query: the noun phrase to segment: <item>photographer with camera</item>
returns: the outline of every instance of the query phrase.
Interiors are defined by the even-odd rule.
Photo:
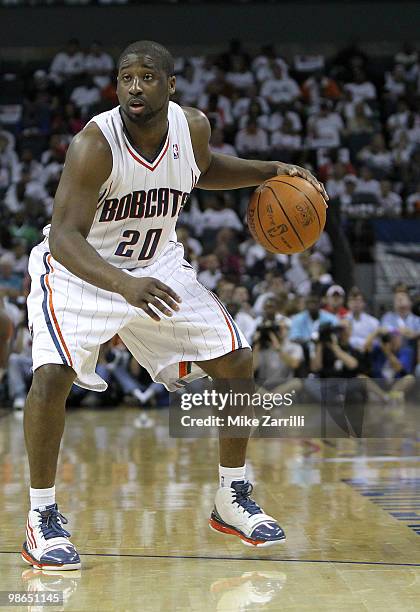
[[[347,319],[341,319],[338,323],[334,324],[328,322],[320,325],[319,330],[313,334],[311,346],[311,373],[305,381],[305,390],[323,407],[327,407],[329,414],[334,420],[345,432],[350,433],[348,425],[350,422],[352,433],[360,435],[363,416],[363,406],[366,396],[364,380],[358,377],[362,358],[362,354],[351,346],[350,341],[351,331],[351,322]],[[346,413],[346,406],[352,404],[351,412]]]
[[[301,386],[300,381],[292,377],[303,361],[303,351],[300,345],[290,341],[288,337],[290,320],[272,310],[271,299],[266,302],[264,309],[265,315],[255,331],[253,342],[253,360],[257,384],[267,390],[278,393],[285,393],[292,390],[298,390]]]
[[[398,405],[404,402],[406,393],[415,383],[414,373],[415,359],[415,350],[411,345],[404,342],[404,333],[396,328],[391,331],[385,327],[379,327],[367,337],[364,349],[366,353],[370,358],[372,378],[366,378],[368,389],[383,401],[388,402],[392,400]]]
[[[315,332],[312,337],[315,348],[312,352],[311,359],[311,371],[318,374],[322,378],[333,378],[337,377],[344,378],[352,377],[356,375],[359,366],[360,356],[359,352],[351,347],[349,340],[351,335],[351,322],[346,319],[342,319],[336,325],[328,322],[320,325],[318,333]]]
[[[335,325],[338,320],[336,316],[322,309],[321,308],[321,299],[319,295],[315,294],[311,294],[307,296],[305,301],[306,309],[296,314],[291,317],[291,327],[289,336],[291,341],[298,343],[303,347],[305,362],[308,370],[310,366],[310,351],[311,339],[314,333],[318,332],[320,326],[328,323]]]

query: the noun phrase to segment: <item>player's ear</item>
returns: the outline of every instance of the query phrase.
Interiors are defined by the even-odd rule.
[[[169,92],[170,95],[172,95],[175,93],[176,89],[176,78],[175,76],[171,76],[168,80]]]

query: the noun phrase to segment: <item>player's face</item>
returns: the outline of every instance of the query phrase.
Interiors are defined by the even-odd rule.
[[[139,125],[145,125],[161,114],[166,114],[170,95],[175,92],[175,77],[168,77],[164,71],[158,67],[153,58],[147,55],[141,56],[130,54],[123,59],[118,72],[117,93],[122,113],[130,120]]]

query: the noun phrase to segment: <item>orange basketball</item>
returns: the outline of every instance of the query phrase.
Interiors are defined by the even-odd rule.
[[[251,198],[248,206],[247,215],[248,226],[254,239],[267,250],[274,253],[291,254],[301,252],[312,246],[319,238],[324,228],[326,220],[326,203],[321,194],[307,181],[300,177],[285,175],[278,175],[266,181],[256,189]]]

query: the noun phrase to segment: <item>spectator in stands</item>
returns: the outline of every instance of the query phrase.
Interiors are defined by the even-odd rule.
[[[254,83],[254,74],[250,71],[244,58],[241,54],[232,58],[232,63],[230,71],[227,72],[226,77],[226,81],[234,87],[241,92],[248,90]]]
[[[360,418],[356,411],[355,405],[363,406],[365,398],[365,388],[364,381],[359,378],[362,357],[361,353],[350,345],[351,329],[351,322],[343,318],[337,326],[327,322],[320,325],[317,333],[313,335],[313,339],[310,346],[310,367],[312,375],[305,379],[304,388],[315,400],[327,408],[329,414],[344,431],[348,431],[348,420],[358,436],[363,422],[358,423]],[[346,404],[352,404],[351,412],[346,415]]]
[[[250,315],[246,310],[246,306],[236,299],[235,298],[235,293],[237,287],[233,293],[232,301],[226,304],[227,309],[245,336],[248,342],[251,343],[255,332],[256,326],[255,318]]]
[[[374,132],[375,126],[371,113],[367,112],[368,106],[362,100],[354,104],[354,114],[347,118],[346,129],[346,133],[351,136],[364,135],[372,134]]]
[[[17,155],[10,143],[9,139],[7,137],[5,132],[0,132],[0,187],[1,190],[5,191],[10,184],[19,181],[19,160]],[[5,173],[1,175],[1,170]]]
[[[94,106],[100,102],[101,97],[100,90],[90,75],[86,73],[80,76],[78,85],[71,93],[70,99],[80,111],[82,117],[86,117]]]
[[[393,166],[392,154],[386,147],[384,138],[382,134],[376,134],[372,136],[370,144],[363,148],[357,155],[358,160],[371,169],[375,178],[383,178],[391,173]]]
[[[102,42],[97,41],[93,41],[91,45],[88,53],[85,58],[84,65],[84,71],[91,76],[95,85],[101,90],[105,88],[110,82],[114,66],[114,62],[111,56],[103,50]]]
[[[363,294],[357,287],[350,290],[348,297],[348,305],[349,311],[347,318],[351,321],[352,327],[351,326],[352,332],[350,338],[350,344],[359,351],[364,351],[365,343],[368,336],[376,331],[379,326],[379,320],[365,312],[365,306],[366,306]]]
[[[177,76],[176,86],[179,94],[181,103],[188,106],[195,106],[198,100],[203,93],[205,85],[201,79],[199,74],[199,70],[195,69],[193,65],[189,62],[187,62],[184,67],[182,74]]]
[[[313,334],[319,330],[319,326],[324,323],[329,323],[333,325],[337,325],[337,317],[331,313],[321,309],[321,301],[319,295],[313,294],[306,297],[306,309],[302,312],[295,315],[291,318],[290,340],[303,344],[308,344]]]
[[[396,64],[391,72],[387,72],[385,76],[385,83],[384,88],[387,94],[388,98],[394,102],[399,98],[405,95],[407,86],[407,80],[405,68],[402,64]]]
[[[202,258],[202,265],[203,269],[198,275],[198,279],[204,286],[213,291],[215,290],[219,281],[222,277],[222,273],[220,269],[220,262],[218,257],[214,254],[210,254]]]
[[[228,206],[223,192],[214,193],[209,191],[205,196],[204,205],[205,210],[201,211],[196,204],[191,209],[189,219],[190,225],[195,227],[197,236],[202,236],[204,230],[215,233],[222,228],[228,228],[239,231],[242,231],[242,224],[235,210]]]
[[[287,74],[283,67],[274,62],[271,66],[272,78],[269,78],[263,82],[260,92],[260,95],[265,98],[273,109],[280,103],[291,103],[300,97],[301,93],[297,82]]]
[[[392,185],[391,181],[387,180],[382,180],[380,183],[380,197],[379,195],[380,214],[381,214],[387,217],[397,217],[401,216],[402,206],[402,200],[400,195],[396,193],[392,190]]]
[[[400,172],[403,172],[406,167],[408,167],[412,154],[415,148],[414,144],[410,142],[407,131],[402,129],[396,131],[391,144],[392,148],[391,153],[394,167]]]
[[[57,109],[53,121],[52,129],[53,133],[61,135],[69,140],[83,128],[85,124],[85,120],[81,118],[81,114],[80,111],[73,102],[68,102],[64,107],[64,109]]]
[[[402,334],[397,328],[390,332],[387,328],[379,327],[367,337],[365,344],[365,352],[370,355],[372,368],[372,378],[367,381],[368,389],[374,393],[382,400],[387,401],[392,398],[397,402],[403,402],[407,391],[415,384],[414,375],[415,353],[413,347],[404,343]]]
[[[284,301],[287,294],[287,286],[284,280],[281,270],[275,268],[265,273],[264,282],[254,287],[255,294],[258,296],[255,301],[253,308],[254,313],[258,316],[262,315],[265,307],[266,301],[271,298],[275,300],[279,308],[284,305]],[[273,257],[272,260],[276,261]]]
[[[50,67],[50,77],[56,84],[61,85],[66,80],[80,75],[85,70],[84,61],[84,56],[80,48],[80,42],[76,39],[71,39],[68,42],[65,50],[58,53],[53,60]]]
[[[222,154],[227,155],[237,156],[237,153],[235,149],[232,145],[225,142],[225,138],[223,129],[216,127],[214,127],[211,134],[210,141],[210,148],[213,152]]]
[[[377,96],[376,89],[373,83],[368,80],[365,73],[363,69],[359,68],[355,68],[354,73],[353,82],[345,84],[345,89],[346,89],[352,92],[353,98],[356,102],[361,101],[375,100]]]
[[[319,106],[322,99],[326,99],[334,101],[339,99],[341,93],[338,85],[335,80],[330,78],[323,72],[320,70],[314,73],[303,82],[302,89],[302,94],[303,98],[310,108],[310,110],[315,111],[319,109]]]
[[[327,271],[327,266],[325,257],[319,252],[314,252],[308,257],[307,272],[307,277],[298,284],[294,278],[293,287],[298,294],[302,296],[306,296],[310,294],[315,294],[320,296],[324,295],[327,289],[333,282],[331,275]]]
[[[242,122],[245,121],[250,112],[253,107],[258,109],[257,117],[260,116],[261,127],[267,127],[267,123],[270,118],[270,108],[268,103],[262,96],[258,95],[258,87],[254,84],[248,88],[244,94],[237,92],[238,97],[233,104],[233,113],[235,120]],[[239,126],[244,127],[245,123]]]
[[[399,64],[403,66],[409,73],[417,65],[419,57],[418,53],[411,43],[405,42],[403,45],[401,50],[397,52],[394,58],[395,64]]]
[[[6,310],[4,299],[0,299],[0,384],[2,383],[8,363],[10,345],[14,331],[14,325]]]
[[[254,334],[253,347],[253,361],[257,384],[262,387],[261,392],[268,390],[274,393],[284,393],[294,390],[298,390],[301,386],[300,382],[294,378],[295,373],[302,364],[304,358],[302,346],[289,340],[288,335],[290,321],[283,319],[278,322],[265,316],[263,321],[259,324]]]
[[[373,177],[372,170],[368,166],[364,166],[359,170],[359,175],[357,180],[355,192],[358,193],[370,193],[379,198],[381,193],[379,181]]]
[[[260,159],[264,158],[267,154],[269,145],[267,132],[263,128],[259,128],[255,119],[249,119],[246,128],[238,131],[235,140],[235,147],[240,156],[251,158],[256,157]]]
[[[204,112],[215,127],[219,127],[223,129],[231,129],[233,125],[234,121],[232,113],[232,106],[229,98],[224,95],[220,94],[216,91],[212,92],[212,83],[210,83],[207,88],[211,92],[207,93],[204,93],[200,98],[198,102],[198,107]],[[219,89],[217,86],[213,89]]]
[[[291,158],[286,160],[288,152],[302,149],[302,137],[297,131],[293,122],[289,117],[285,117],[281,128],[272,132],[271,139],[271,148],[282,152],[282,159],[286,161],[291,161]]]
[[[407,198],[407,213],[414,216],[420,216],[420,182],[414,192],[415,193],[410,193]]]
[[[26,274],[27,274],[29,258],[27,254],[27,244],[25,240],[18,238],[14,238],[12,245],[12,252],[14,257],[14,261],[13,266],[14,273],[20,275],[23,280]]]
[[[3,297],[15,298],[23,294],[23,280],[21,275],[15,272],[15,258],[13,254],[9,252],[7,252],[0,256],[0,298]]]
[[[23,410],[25,403],[28,388],[32,372],[32,339],[27,326],[27,320],[25,316],[17,327],[13,344],[8,363],[8,393],[14,410]]]
[[[4,203],[8,210],[13,213],[21,212],[25,209],[27,202],[43,202],[47,197],[47,193],[43,185],[38,181],[32,180],[29,174],[24,171],[21,174],[20,180],[16,183],[12,183],[5,194]]]
[[[195,238],[190,235],[190,230],[185,226],[177,225],[177,240],[183,245],[184,249],[184,255],[188,262],[190,262],[195,268],[195,263],[197,259],[203,252],[203,248],[200,242]]]
[[[231,303],[233,299],[233,293],[235,289],[235,284],[226,279],[222,277],[217,285],[216,292],[219,298],[224,304]]]
[[[386,328],[391,332],[397,330],[400,332],[401,336],[407,340],[416,339],[420,337],[420,318],[412,313],[412,303],[409,294],[404,291],[395,291],[393,303],[394,310],[386,313],[381,320],[381,326]]]
[[[340,115],[331,109],[331,102],[327,100],[323,100],[320,104],[319,112],[313,115],[308,119],[307,126],[308,146],[312,148],[318,148],[322,147],[329,148],[336,148],[340,145],[341,133],[344,128],[344,124]]]
[[[257,124],[257,126],[267,131],[269,128],[270,117],[269,113],[265,112],[264,110],[267,104],[262,104],[259,99],[251,99],[246,111],[238,118],[238,122],[237,124],[238,130],[246,128],[250,121],[255,121]]]
[[[39,183],[43,183],[43,169],[42,164],[37,161],[34,157],[33,152],[28,148],[23,149],[19,160],[17,172],[17,181],[21,180],[23,176],[28,176],[30,181],[34,181]]]
[[[252,67],[253,71],[256,75],[257,81],[261,83],[275,78],[275,73],[276,67],[280,67],[282,70],[284,75],[288,75],[289,66],[285,60],[277,55],[275,50],[272,45],[267,45],[261,50],[261,54],[254,59],[252,63]]]
[[[345,290],[340,285],[334,284],[327,289],[326,296],[326,303],[323,309],[339,318],[347,317],[349,310],[344,306],[345,300]]]
[[[232,301],[240,305],[241,311],[253,316],[253,310],[251,304],[250,294],[249,290],[246,286],[242,285],[237,285],[234,290],[232,298]]]

